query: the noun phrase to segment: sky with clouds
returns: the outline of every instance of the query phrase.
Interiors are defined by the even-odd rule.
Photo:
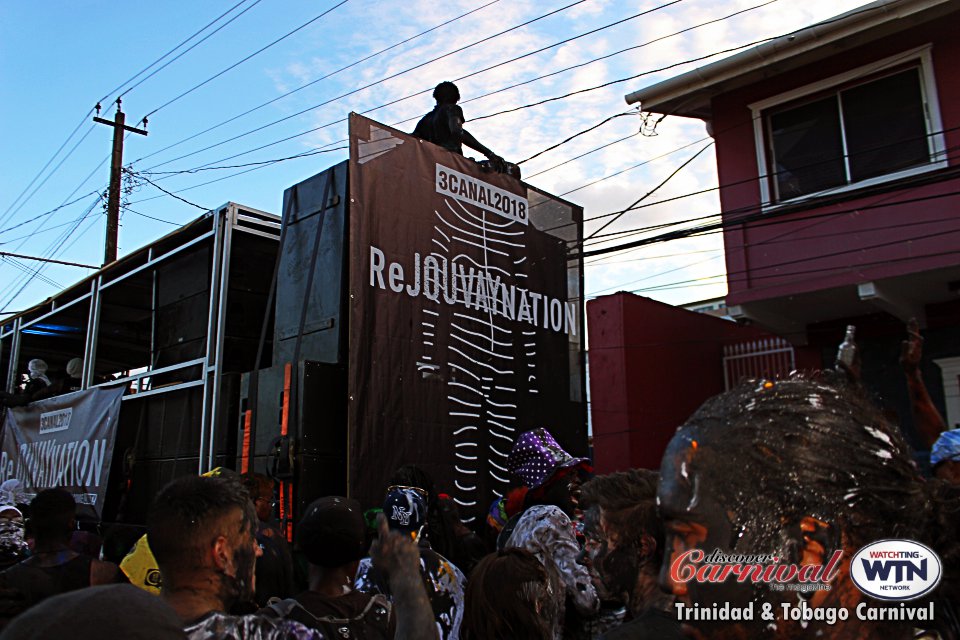
[[[859,0],[545,0],[529,1],[485,0],[222,0],[111,3],[58,1],[0,4],[0,136],[5,150],[0,171],[0,252],[41,256],[90,265],[102,262],[105,218],[100,197],[108,183],[111,128],[92,123],[92,108],[101,101],[103,117],[112,118],[119,92],[129,125],[149,114],[148,137],[128,136],[123,161],[158,185],[140,181],[126,198],[119,243],[121,256],[228,201],[279,214],[284,189],[345,158],[346,116],[352,110],[408,132],[432,106],[431,89],[440,80],[456,80],[471,133],[507,160],[521,161],[617,114],[624,114],[522,165],[528,182],[583,206],[587,219],[627,208],[710,142],[702,121],[668,117],[652,131],[623,95],[723,57],[678,64],[799,28],[866,4]],[[586,261],[587,297],[628,289],[675,305],[726,294],[720,234],[652,245]],[[86,268],[50,265],[0,255],[0,312],[25,309],[90,273]],[[717,213],[719,202],[712,192],[626,213],[600,232],[605,234]],[[646,202],[653,202],[717,186],[713,147],[702,152]],[[643,236],[629,235],[591,241],[588,249]],[[600,88],[506,113],[501,112],[607,84]],[[601,218],[584,226],[589,236],[610,218]]]

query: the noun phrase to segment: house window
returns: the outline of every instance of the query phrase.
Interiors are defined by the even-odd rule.
[[[871,80],[830,90],[802,103],[772,109],[765,113],[766,129],[770,158],[769,174],[775,202],[855,184],[932,163],[936,160],[926,115],[920,67],[916,66]]]

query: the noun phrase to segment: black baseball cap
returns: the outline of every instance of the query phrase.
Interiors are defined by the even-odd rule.
[[[329,496],[318,499],[309,505],[297,528],[297,544],[310,563],[327,568],[338,567],[362,558],[367,554],[366,527],[360,503],[353,499],[339,496]]]

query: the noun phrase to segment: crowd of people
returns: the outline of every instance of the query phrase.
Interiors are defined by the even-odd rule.
[[[47,362],[42,359],[36,358],[29,361],[27,372],[23,377],[23,381],[11,392],[0,390],[0,407],[19,407],[24,406],[34,401],[68,393],[81,389],[81,377],[83,366],[83,360],[79,358],[73,358],[67,362],[65,368],[61,371],[50,372]]]
[[[291,543],[274,519],[274,481],[258,473],[239,475],[225,469],[174,480],[156,495],[143,537],[114,536],[98,559],[89,535],[77,535],[74,498],[60,488],[42,491],[27,505],[17,505],[17,487],[4,482],[0,495],[0,616],[7,625],[0,638],[103,637],[263,640],[338,638],[596,640],[700,638],[960,639],[960,485],[953,474],[960,463],[960,431],[948,429],[914,376],[920,353],[919,331],[911,326],[901,358],[921,432],[931,445],[931,475],[923,476],[901,433],[864,393],[856,367],[773,380],[750,380],[709,400],[679,428],[666,449],[659,471],[638,469],[596,476],[587,458],[571,456],[545,427],[518,435],[507,461],[516,486],[492,504],[481,530],[465,527],[453,502],[422,469],[409,464],[394,472],[379,508],[372,510],[345,496],[325,496],[313,502],[301,514]],[[883,539],[908,539],[937,551],[944,571],[940,585],[911,606],[930,606],[936,615],[924,620],[865,620],[858,616],[790,618],[784,605],[824,611],[883,605],[861,592],[851,580],[851,557],[862,546]],[[732,555],[766,555],[785,565],[829,567],[818,590],[793,590],[767,581],[682,579],[674,565],[691,550]],[[763,609],[770,604],[774,618],[683,617],[678,611],[730,607]]]

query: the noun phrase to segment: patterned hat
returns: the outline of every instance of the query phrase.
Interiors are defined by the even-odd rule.
[[[930,460],[931,466],[935,466],[941,462],[946,461],[960,461],[960,429],[955,429],[942,432],[931,449]]]
[[[521,479],[528,488],[533,489],[542,485],[558,470],[590,462],[588,458],[575,458],[563,450],[551,434],[546,429],[540,428],[525,432],[518,437],[508,458],[508,467],[510,471]]]
[[[497,532],[501,531],[509,519],[506,512],[506,499],[501,497],[494,500],[491,505],[486,520],[487,524]]]
[[[427,517],[427,500],[425,492],[421,489],[415,487],[397,486],[390,486],[383,505],[383,512],[387,519],[389,528],[407,533],[418,533],[426,523]]]

